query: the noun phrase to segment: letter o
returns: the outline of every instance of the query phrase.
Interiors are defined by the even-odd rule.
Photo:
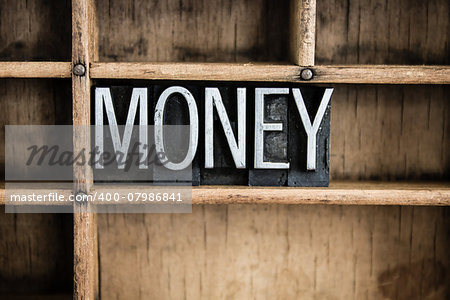
[[[169,96],[174,93],[178,93],[182,95],[186,101],[189,109],[190,129],[190,135],[188,151],[183,161],[179,163],[175,163],[168,161],[161,161],[167,169],[174,170],[182,170],[186,168],[191,164],[196,152],[198,144],[198,130],[199,126],[198,122],[198,112],[195,100],[190,91],[185,88],[177,86],[166,88],[160,96],[156,105],[154,119],[155,147],[157,153],[165,153],[163,131],[163,116],[166,102]]]

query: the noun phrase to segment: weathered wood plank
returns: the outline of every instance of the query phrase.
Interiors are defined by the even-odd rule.
[[[314,78],[309,81],[302,81],[300,77],[301,67],[293,65],[273,64],[247,64],[215,63],[92,63],[91,72],[92,78],[126,79],[154,79],[177,80],[206,80],[239,81],[263,81],[286,82],[329,83],[369,84],[450,84],[450,66],[400,66],[374,65],[360,66],[356,65],[342,66],[318,66],[312,67]]]
[[[101,61],[134,61],[147,62],[152,61],[219,62],[280,61],[287,61],[289,43],[289,0],[264,0],[226,1],[214,0],[208,1],[176,0],[158,1],[136,0],[120,1],[98,0],[99,28],[101,35],[99,43]]]
[[[450,90],[450,86],[354,86],[340,85],[335,88],[333,95],[331,120],[330,179],[364,180],[448,180],[450,173],[450,157],[449,152],[450,142],[450,104],[448,97]]]
[[[249,81],[295,81],[298,79],[300,68],[294,65],[264,64],[253,64],[209,63],[92,63],[91,70],[91,74],[92,78],[129,79],[156,79],[179,80],[196,80]]]
[[[74,213],[74,289],[74,299],[97,299],[98,295],[98,257],[97,216],[89,211],[82,211],[79,207],[76,213]]]
[[[9,299],[9,295],[19,295],[25,292],[30,295],[41,295],[57,293],[72,294],[72,288],[73,269],[72,258],[72,216],[68,214],[5,214],[5,206],[0,206],[0,272],[1,276],[0,285],[0,299]],[[5,197],[2,186],[1,198]],[[27,299],[36,299],[31,296]]]
[[[0,78],[71,78],[71,62],[0,62]]]
[[[366,65],[342,66],[337,65],[335,66],[318,66],[313,68],[315,76],[310,82],[319,83],[351,83],[360,84],[450,84],[450,66],[405,66],[383,65],[376,65],[364,66]]]
[[[69,34],[71,26],[70,15],[71,17],[71,9],[70,0],[36,0],[32,1],[22,0],[0,0],[0,61],[70,61],[71,53],[71,35]]]
[[[207,204],[327,204],[350,205],[408,205],[429,206],[450,205],[450,184],[446,182],[397,182],[375,181],[331,181],[329,188],[267,187],[225,186],[208,186],[194,187],[192,191],[192,203],[196,205]],[[116,192],[126,197],[127,193],[134,192],[140,188],[135,185],[118,187],[92,187],[97,193]],[[5,190],[0,188],[0,206],[5,204]],[[56,191],[67,196],[67,190]],[[126,200],[124,203],[130,204]]]
[[[302,66],[313,66],[315,58],[315,43],[316,35],[315,37],[316,25],[316,0],[291,0],[290,19],[291,24],[290,31],[290,47],[291,60],[296,64]]]
[[[429,64],[436,65],[446,65],[450,63],[449,35],[448,30],[450,23],[450,1],[436,0],[412,1],[408,0],[359,0],[357,1],[338,1],[331,3],[327,1],[317,1],[316,54],[316,64],[390,64],[413,65]]]
[[[102,298],[161,299],[371,299],[412,299],[420,295],[426,298],[445,299],[449,289],[449,277],[445,275],[450,267],[448,248],[450,241],[448,231],[450,212],[449,208],[429,207],[372,207],[265,205],[207,205],[194,207],[192,214],[127,214],[99,214],[100,239],[102,263],[101,279]]]
[[[449,277],[443,275],[449,267],[448,252],[448,208],[308,206],[264,206],[226,205],[194,207],[193,215],[147,216],[100,216],[102,249],[102,296],[112,298],[157,298],[217,299],[226,298],[289,299],[304,298],[371,299],[390,298],[409,299],[415,296],[445,298],[448,293]],[[430,174],[444,179],[448,177],[448,107],[445,87],[415,87],[410,94],[424,88],[430,99],[430,123],[428,117],[427,100],[420,100],[421,92],[414,99],[401,95],[411,87],[377,87],[357,86],[336,88],[332,114],[331,169],[336,178],[379,178],[398,179]],[[355,1],[318,1],[316,63],[327,64],[387,63],[392,64],[448,64],[448,2],[440,0],[421,1],[397,0],[359,0]],[[255,52],[237,60],[228,52],[211,50],[217,45],[223,49],[219,36],[232,36],[232,25],[218,32],[216,24],[236,24],[232,22],[215,22],[213,17],[207,18],[209,26],[198,26],[198,8],[213,2],[221,18],[228,18],[234,7],[221,7],[217,1],[182,1],[179,10],[164,10],[161,3],[129,1],[109,1],[103,0],[105,38],[103,56],[110,61],[253,61],[261,58]],[[448,70],[443,80],[433,80],[434,70],[426,76],[408,79],[408,83],[448,83]],[[352,83],[379,83],[387,76],[384,70],[374,82],[366,75],[351,78]],[[190,46],[197,44],[196,51],[186,52],[175,50],[180,39]],[[248,30],[236,41],[247,41],[262,37]],[[240,72],[228,72],[222,81],[241,76]],[[147,17],[153,6],[159,14],[155,19]],[[401,72],[394,72],[391,83],[404,76]],[[298,67],[289,80],[297,81],[300,71]],[[193,69],[183,80],[200,73]],[[206,72],[199,80],[205,80],[213,72]],[[149,43],[161,37],[167,38],[159,43]],[[284,81],[287,77],[276,75],[277,81]],[[182,67],[173,74],[185,72]],[[418,124],[412,117],[418,113]],[[147,24],[136,28],[134,24]],[[362,189],[360,197],[367,194]]]
[[[38,124],[45,125],[67,125],[71,123],[71,81],[62,79],[0,79],[0,117],[0,160],[1,178],[4,179],[5,151],[5,134],[4,125],[34,125]]]
[[[281,187],[276,188],[266,187],[232,187],[222,186],[200,187],[193,190],[193,204],[242,204],[246,203],[259,204],[316,204],[365,205],[450,205],[450,185],[447,183],[439,183],[433,187],[433,184],[429,185],[425,183],[420,184],[410,183],[368,182],[331,182],[329,188],[303,188]]]
[[[72,0],[72,65],[74,69],[72,77],[73,115],[74,135],[74,152],[78,153],[82,149],[90,149],[90,93],[91,85],[89,69],[90,62],[96,58],[96,28],[95,2],[91,0]],[[89,203],[76,204],[74,216],[74,299],[98,299],[98,259],[97,228],[96,215],[89,211]],[[74,188],[75,192],[89,193],[93,179],[92,170],[89,165],[78,166],[74,167]],[[79,72],[75,72],[78,65]]]
[[[198,63],[93,63],[90,72],[91,78],[130,79],[205,80],[254,81],[276,81],[303,82],[299,77],[301,70],[299,66],[276,64],[258,64]],[[320,65],[312,68],[315,77],[307,83],[392,84],[450,84],[450,66],[407,66],[385,65],[363,65],[331,66]],[[0,62],[0,77],[23,78],[69,78],[71,74],[70,63],[62,62]]]

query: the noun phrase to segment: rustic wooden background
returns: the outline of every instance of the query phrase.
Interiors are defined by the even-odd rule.
[[[253,205],[194,206],[192,215],[99,215],[100,285],[102,299],[157,299],[314,299],[444,299],[450,297],[450,208],[424,207],[369,207]],[[238,1],[210,0],[149,1],[145,0],[98,0],[100,61],[218,61],[223,62],[286,61],[288,56],[289,22],[289,1],[257,0]],[[450,173],[450,86],[354,86],[336,85],[332,103],[331,179],[366,180],[448,180]],[[369,0],[335,1],[317,0],[316,64],[450,64],[450,3],[445,0]],[[0,295],[11,293],[72,293],[71,215],[5,215],[0,216]],[[70,1],[20,0],[0,0],[0,60],[71,60]],[[64,124],[71,121],[70,80],[20,80],[0,79],[1,144],[4,124]],[[4,164],[4,147],[0,144],[0,164]]]
[[[72,215],[4,214],[4,207],[0,207],[0,298],[7,298],[6,295],[30,294],[35,295],[61,294],[70,295],[72,291],[73,246],[72,237],[73,220]],[[41,60],[71,61],[71,11],[70,1],[46,1],[42,0],[30,1],[0,0],[0,61]],[[70,124],[72,116],[71,111],[71,80],[0,79],[0,164],[2,179],[4,175],[4,125],[25,124]]]

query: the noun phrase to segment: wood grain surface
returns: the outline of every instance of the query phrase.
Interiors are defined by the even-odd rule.
[[[450,84],[450,66],[421,66],[377,65],[349,65],[345,66],[319,65],[311,68],[314,75],[313,80],[305,81],[300,79],[301,67],[285,64],[258,64],[249,63],[245,64],[221,63],[125,63],[93,63],[91,69],[92,78],[127,79],[151,79],[174,80],[197,80],[246,81],[288,82],[309,84],[314,83],[324,83],[333,84],[338,83],[361,84]]]
[[[300,66],[313,66],[315,61],[316,23],[316,0],[291,0],[290,7],[290,51],[291,61]]]
[[[186,192],[182,195],[192,195],[192,205],[213,204],[319,204],[342,205],[406,205],[429,206],[450,206],[450,184],[443,182],[394,182],[372,181],[333,181],[328,188],[320,187],[303,188],[295,187],[260,187],[238,186],[218,186],[211,185],[192,188],[192,194]],[[98,206],[126,204],[142,204],[138,202],[132,203],[128,201],[130,193],[158,192],[162,190],[152,189],[148,186],[128,185],[119,186],[92,186],[91,192],[100,196],[112,195],[119,194],[119,200],[112,202],[97,202]],[[67,189],[43,189],[25,190],[15,189],[14,194],[27,195],[38,191],[44,195],[54,191],[67,198],[73,193]],[[5,205],[7,193],[3,185],[0,190],[0,205]],[[67,203],[59,202],[50,205],[67,205]],[[168,189],[163,187],[162,191],[167,193]],[[15,205],[27,205],[27,203],[18,203]],[[45,206],[51,203],[40,203]]]
[[[450,90],[450,86],[367,86],[336,86],[332,100],[331,127],[331,179],[367,180],[438,179],[448,180],[450,175],[450,104],[448,97]]]
[[[23,0],[0,0],[0,61],[28,61],[32,60],[41,61],[70,61],[71,54],[71,7],[70,0],[35,0],[31,1]]]
[[[3,78],[71,78],[71,62],[0,62],[0,77]]]
[[[150,61],[223,62],[274,61],[289,61],[289,0],[281,0],[277,1],[265,0],[224,1],[220,0],[206,1],[202,0],[160,1],[135,0],[126,1],[97,0],[100,34],[99,43],[100,61],[130,61],[141,62]]]
[[[300,78],[301,67],[285,64],[254,64],[250,63],[244,64],[216,63],[133,63],[129,62],[117,63],[90,63],[90,72],[91,78],[100,79],[127,79],[200,80],[239,81],[256,81],[306,83],[323,83],[334,84],[338,83],[357,84],[450,84],[450,66],[411,66],[389,65],[319,65],[311,68],[314,74],[313,80],[305,81]],[[71,64],[66,62],[0,62],[0,77],[7,78],[71,78]]]
[[[316,64],[367,64],[446,65],[450,64],[449,34],[450,14],[450,2],[443,0],[425,0],[421,1],[401,0],[385,0],[331,1],[317,0],[316,48]]]
[[[0,205],[0,299],[9,299],[6,295],[19,295],[25,293],[29,295],[50,294],[72,294],[73,267],[72,260],[73,255],[72,230],[72,216],[65,214],[5,214],[5,207]]]
[[[86,72],[80,76],[72,74],[73,123],[74,127],[73,135],[74,153],[79,153],[84,149],[90,149],[90,120],[91,82],[89,68],[90,61],[97,59],[97,38],[96,9],[94,0],[72,0],[72,67],[80,64],[85,67]],[[74,299],[92,300],[97,299],[99,294],[98,277],[98,265],[97,216],[89,211],[90,203],[84,203],[80,205],[75,204],[74,223]],[[76,165],[74,169],[74,193],[89,193],[93,182],[92,170],[90,165]]]
[[[137,299],[250,299],[411,299],[415,298],[446,299],[449,293],[449,209],[444,207],[365,206],[249,205],[197,205],[191,215],[100,215],[99,230],[102,298]],[[100,60],[110,62],[275,62],[289,61],[289,1],[248,0],[235,2],[216,0],[125,1],[97,0],[101,38],[99,42]],[[449,115],[448,86],[354,86],[338,85],[332,100],[331,179],[365,180],[434,179],[448,183],[450,169],[449,156]],[[317,0],[316,65],[331,65],[382,64],[439,65],[430,72],[423,66],[406,75],[402,69],[377,69],[370,83],[381,83],[408,78],[408,82],[447,83],[427,78],[442,77],[442,67],[450,63],[449,38],[449,2],[444,0],[377,0],[333,1]],[[68,255],[60,242],[71,230],[61,230],[60,216],[4,216],[0,217],[0,275],[2,287],[1,296],[23,290],[34,291],[38,294],[63,293],[54,289],[56,283],[66,286]],[[70,1],[50,1],[0,0],[0,61],[28,60],[70,61]],[[1,124],[53,124],[60,117],[70,122],[70,108],[63,110],[64,96],[70,89],[62,80],[0,79]],[[343,67],[332,69],[317,69],[317,80],[332,74],[340,74],[333,79],[354,78],[354,72],[368,72],[365,68],[350,70]],[[280,76],[298,76],[298,66]],[[21,75],[21,69],[3,71]],[[89,237],[92,231],[88,230],[79,237]],[[80,218],[78,224],[89,224],[88,220]],[[141,70],[129,76],[142,76]],[[36,74],[48,75],[41,69]]]
[[[108,298],[203,299],[410,299],[416,297],[444,300],[448,294],[449,278],[449,259],[448,208],[390,207],[373,207],[262,205],[194,205],[193,215],[112,215],[99,217],[101,281],[102,296]],[[448,88],[443,86],[354,86],[338,85],[332,100],[331,167],[332,179],[364,179],[437,178],[448,181],[449,168],[448,157],[449,119]],[[316,65],[382,64],[449,65],[448,38],[448,1],[418,1],[329,1],[317,0]],[[262,61],[261,56],[251,55],[236,58],[229,52],[210,51],[217,37],[207,29],[197,29],[180,38],[178,30],[172,35],[172,29],[186,24],[186,19],[178,18],[170,11],[160,10],[157,19],[173,23],[168,26],[148,26],[152,21],[144,21],[144,26],[125,25],[134,32],[125,34],[118,24],[142,24],[141,19],[133,19],[133,8],[139,3],[141,10],[150,9],[153,4],[124,0],[119,11],[116,3],[104,1],[110,5],[101,15],[100,27],[109,32],[101,43],[101,57],[110,61],[178,61],[239,62]],[[413,84],[418,75],[380,70],[371,80],[388,81],[389,76],[408,77]],[[151,44],[144,39],[144,46],[127,49],[125,45],[141,45],[138,41],[148,29],[156,36],[166,38],[165,42]],[[206,56],[182,56],[173,40],[184,42]],[[240,9],[220,9],[222,17],[230,16]],[[234,31],[227,29],[224,40],[233,40]],[[123,36],[127,42],[118,44],[112,36]],[[204,1],[193,1],[191,8],[198,8]],[[252,44],[255,35],[247,34],[248,44]],[[285,61],[274,55],[271,60]],[[340,76],[345,76],[345,69],[340,69]],[[105,29],[111,23],[113,30]],[[288,58],[287,47],[283,56]]]
[[[423,183],[413,184],[397,184],[382,182],[334,182],[327,188],[316,188],[269,187],[211,186],[194,188],[192,192],[192,198],[193,204],[296,204],[328,204],[353,205],[450,205],[450,184],[445,183],[436,185]]]
[[[394,65],[349,65],[345,66],[341,65],[321,65],[313,68],[314,78],[308,82],[315,83],[337,84],[341,83],[358,84],[450,84],[450,66],[416,66]]]
[[[59,294],[72,294],[73,278],[73,221],[72,216],[59,214],[4,214],[4,207],[0,207],[0,299],[14,299],[14,295],[26,293],[34,298],[38,295]],[[57,79],[0,79],[0,122],[1,126],[0,135],[2,146],[0,150],[0,159],[1,177],[4,178],[4,163],[5,159],[4,146],[5,139],[4,132],[4,125],[33,125],[40,124],[44,125],[61,124],[71,124],[71,84],[69,80]]]
[[[450,283],[448,273],[450,262],[448,254],[449,236],[449,208],[387,207],[300,206],[282,205],[213,205],[209,206],[194,206],[192,214],[139,214],[135,215],[121,214],[99,215],[101,283],[102,297],[109,299],[342,299],[412,299],[421,297],[431,299],[446,299]]]

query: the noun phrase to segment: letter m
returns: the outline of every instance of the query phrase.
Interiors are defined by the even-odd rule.
[[[127,154],[129,148],[137,110],[138,102],[140,107],[139,128],[139,152],[143,154],[147,146],[148,141],[147,128],[148,123],[147,98],[147,88],[133,88],[130,104],[122,140],[120,138],[119,130],[114,110],[110,88],[96,88],[95,93],[95,144],[102,159],[104,148],[104,134],[103,136],[104,124],[103,113],[105,108],[113,145],[115,153],[120,155],[116,155],[116,159],[119,160],[119,156],[123,159]],[[95,167],[98,169],[103,169],[103,161],[96,159]],[[117,161],[119,169],[124,169],[125,165],[124,161]],[[146,165],[140,164],[138,168],[147,169]]]

